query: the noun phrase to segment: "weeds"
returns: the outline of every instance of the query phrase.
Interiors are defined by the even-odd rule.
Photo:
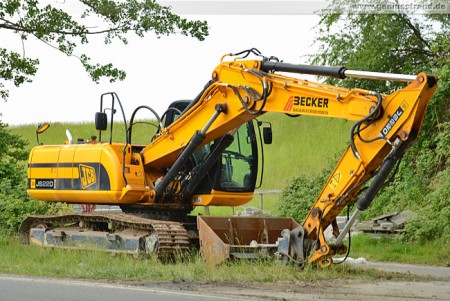
[[[112,255],[104,252],[52,249],[19,244],[18,238],[0,237],[0,273],[16,274],[81,279],[99,279],[115,281],[186,281],[209,282],[251,282],[264,283],[286,281],[313,281],[335,279],[372,279],[392,277],[386,273],[358,268],[347,265],[334,265],[326,269],[320,269],[310,265],[300,272],[296,265],[286,265],[274,259],[248,260],[231,260],[214,267],[204,262],[197,252],[193,251],[181,261],[165,264],[161,263],[153,256],[143,256],[139,257],[123,254]],[[369,250],[361,245],[371,245],[370,249],[378,250],[373,252],[384,253],[380,249],[386,250],[387,241],[376,241],[370,238],[355,239],[353,251],[359,256],[366,256],[361,249]],[[401,242],[395,242],[387,253],[395,254],[401,246]],[[436,252],[443,252],[443,246],[424,246],[423,253],[435,247]],[[418,257],[415,263],[421,263],[425,257]],[[371,258],[372,254],[366,257]]]
[[[450,266],[450,253],[449,242],[445,240],[438,240],[430,242],[425,242],[421,243],[417,242],[405,242],[400,239],[391,239],[384,237],[377,239],[370,237],[367,235],[357,235],[352,238],[351,252],[350,256],[355,257],[363,257],[372,261],[378,261],[393,262],[411,264],[424,264],[440,266]]]

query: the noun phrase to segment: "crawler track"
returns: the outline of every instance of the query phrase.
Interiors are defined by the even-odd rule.
[[[156,242],[154,251],[159,259],[167,259],[189,250],[189,237],[187,231],[182,224],[178,222],[157,220],[128,214],[107,214],[88,213],[84,214],[48,215],[29,215],[22,223],[19,231],[21,235],[23,242],[29,243],[30,239],[30,230],[35,227],[44,227],[49,230],[59,226],[62,230],[61,225],[74,224],[78,225],[82,234],[82,229],[92,229],[90,230],[103,229],[105,235],[109,234],[113,234],[118,230],[128,229],[132,231],[147,231],[148,235],[155,238]],[[146,253],[145,247],[141,245],[141,252]]]

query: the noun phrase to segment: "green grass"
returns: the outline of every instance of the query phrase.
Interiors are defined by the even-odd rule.
[[[99,136],[99,133],[95,129],[94,123],[86,122],[81,123],[54,123],[50,125],[50,128],[39,136],[40,142],[46,144],[62,144],[67,141],[66,130],[69,130],[73,138],[75,144],[78,138],[89,139],[92,135]],[[134,126],[132,136],[132,142],[138,144],[148,144],[156,131],[156,127],[151,125],[141,123]],[[28,150],[37,145],[36,136],[35,131],[36,133],[37,124],[29,124],[27,125],[13,126],[9,128],[12,133],[20,135],[24,140],[29,141]],[[125,129],[123,123],[115,123],[113,127],[113,142],[125,142]],[[102,141],[109,141],[110,137],[109,130],[102,133]]]
[[[251,282],[304,281],[357,278],[369,279],[390,277],[388,273],[361,269],[342,265],[337,265],[327,269],[316,269],[310,266],[300,272],[295,265],[283,265],[272,260],[240,261],[233,261],[217,266],[213,266],[203,262],[197,254],[193,254],[186,260],[177,264],[162,264],[152,257],[138,258],[128,255],[117,255],[113,257],[109,254],[102,252],[49,249],[20,244],[17,239],[0,237],[0,273],[30,275],[52,277],[65,277],[79,279],[134,280],[171,281],[175,280],[188,281],[216,281],[221,282],[228,281]]]
[[[378,239],[370,237],[367,235],[358,235],[351,238],[351,251],[350,256],[355,258],[359,257],[363,257],[370,261],[391,262],[414,264],[423,264],[441,266],[450,266],[450,250],[448,241],[434,241],[421,244],[417,243],[403,242],[396,239],[391,239],[384,237]]]
[[[347,121],[327,118],[315,118],[303,116],[294,118],[279,114],[269,113],[259,118],[262,121],[268,121],[272,123],[273,131],[273,144],[265,146],[264,150],[265,154],[265,164],[264,177],[262,189],[283,189],[289,182],[294,177],[300,174],[304,174],[313,176],[331,163],[336,164],[339,158],[335,154],[342,155],[349,142],[349,134],[352,123]]]

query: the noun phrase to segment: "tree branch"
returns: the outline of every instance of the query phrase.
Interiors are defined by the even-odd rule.
[[[14,0],[0,4],[0,30],[9,31],[20,36],[22,44],[22,53],[8,53],[0,47],[0,65],[6,66],[5,72],[0,72],[0,79],[13,81],[16,86],[31,81],[31,77],[35,75],[39,61],[26,58],[25,40],[29,37],[34,37],[49,46],[67,55],[76,57],[82,64],[93,80],[97,82],[102,77],[110,78],[110,81],[122,80],[127,76],[125,72],[114,67],[111,63],[105,64],[91,63],[90,58],[84,54],[78,56],[73,53],[80,44],[88,43],[93,34],[103,36],[105,44],[111,43],[114,38],[126,43],[126,34],[134,32],[137,36],[142,38],[147,32],[153,32],[157,35],[170,35],[179,32],[184,35],[194,37],[201,41],[209,34],[206,21],[190,21],[172,13],[169,7],[161,6],[153,0],[118,1],[112,0],[77,0],[85,5],[81,18],[92,16],[101,19],[100,25],[91,27],[87,26],[72,16],[66,10],[56,8],[50,4],[45,5],[39,0],[20,1]],[[0,98],[6,99],[8,91],[0,84]]]
[[[395,51],[400,52],[408,53],[413,54],[422,54],[428,57],[432,58],[434,57],[434,53],[431,51],[424,49],[420,48],[416,48],[410,47],[412,48],[406,47],[402,48],[394,48]]]
[[[85,34],[86,35],[93,35],[107,33],[115,32],[119,31],[120,32],[123,27],[123,25],[122,25],[112,28],[96,31],[88,31],[90,30],[82,31],[71,31],[53,30],[47,31],[50,33],[69,35],[77,36]],[[20,24],[13,23],[7,20],[0,18],[1,22],[2,21],[6,23],[0,23],[0,28],[17,31],[22,32],[24,32],[32,34],[38,31],[36,28],[30,28],[22,26],[18,25]]]
[[[411,20],[404,15],[401,15],[401,19],[404,21],[408,28],[409,28],[413,31],[414,35],[417,38],[429,49],[431,49],[431,45],[422,37],[421,33],[411,22]]]

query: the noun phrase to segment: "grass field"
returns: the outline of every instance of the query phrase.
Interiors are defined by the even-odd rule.
[[[357,235],[354,240],[352,237],[351,257],[363,257],[371,261],[392,262],[412,264],[423,264],[450,267],[450,251],[448,243],[444,240],[438,240],[421,244],[419,243],[403,242],[383,237],[377,239],[364,235]]]
[[[326,269],[318,269],[312,266],[307,266],[302,272],[294,265],[285,265],[273,259],[257,260],[230,261],[215,267],[204,262],[197,253],[190,254],[187,259],[174,264],[164,264],[152,257],[135,257],[123,254],[113,256],[104,252],[52,249],[20,244],[17,239],[9,237],[0,237],[0,273],[83,279],[99,279],[125,281],[129,280],[150,281],[212,281],[267,282],[290,281],[311,281],[335,279],[373,279],[397,277],[406,277],[383,272],[344,265],[334,265]],[[437,252],[443,252],[443,246],[432,245],[434,246],[416,246],[420,250],[436,249],[436,252],[431,252],[429,257],[438,262]],[[389,243],[383,241],[379,242],[381,247],[386,247]],[[354,247],[358,251],[358,238]],[[368,242],[368,238],[364,238],[363,242]],[[420,257],[415,263],[421,263]],[[393,244],[398,246],[399,242]]]

